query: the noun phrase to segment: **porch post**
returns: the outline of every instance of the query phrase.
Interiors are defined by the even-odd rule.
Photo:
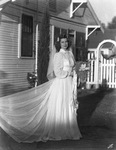
[[[100,51],[100,47],[98,45],[96,53],[96,66],[95,64],[96,68],[94,69],[96,69],[95,80],[95,88],[98,89],[99,87],[99,59]]]
[[[36,47],[35,60],[35,75],[37,78],[38,65],[38,23],[36,26]],[[35,83],[35,86],[37,86],[37,80]]]
[[[39,30],[38,23],[38,0],[37,1],[37,8],[36,21],[37,22],[36,25],[36,37],[35,41],[36,39],[36,44],[35,57],[35,75],[37,78],[38,72],[38,28]],[[37,85],[37,79],[35,82],[35,88]]]

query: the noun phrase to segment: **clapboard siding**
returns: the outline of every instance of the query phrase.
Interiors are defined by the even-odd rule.
[[[11,94],[21,89],[28,88],[29,86],[27,79],[27,73],[30,72],[34,71],[34,59],[24,59],[18,58],[18,20],[20,20],[16,16],[14,17],[10,15],[3,13],[5,14],[1,14],[0,23],[0,76],[1,74],[0,81],[0,96]],[[4,74],[3,76],[1,75]]]

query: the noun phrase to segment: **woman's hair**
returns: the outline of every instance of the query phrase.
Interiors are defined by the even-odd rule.
[[[69,39],[66,34],[62,34],[58,37],[58,41],[56,41],[55,45],[57,52],[59,52],[61,48],[60,42],[62,38],[63,39],[66,38],[68,43],[68,49],[70,47],[71,43],[70,44]]]
[[[66,34],[61,34],[59,37],[59,41],[62,41],[60,40],[66,38],[68,41],[68,38]]]

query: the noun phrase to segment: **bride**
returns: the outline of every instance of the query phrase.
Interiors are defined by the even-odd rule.
[[[60,51],[55,53],[53,63],[53,73],[50,69],[49,74],[55,77],[47,82],[37,87],[21,92],[0,98],[0,127],[8,134],[14,139],[18,142],[30,142],[28,143],[34,142],[52,140],[63,140],[68,139],[77,140],[81,138],[81,134],[78,127],[76,110],[78,109],[78,104],[76,100],[77,96],[76,85],[76,80],[75,63],[73,55],[71,51],[68,47],[69,43],[67,37],[64,35],[60,37],[60,44],[61,48]]]

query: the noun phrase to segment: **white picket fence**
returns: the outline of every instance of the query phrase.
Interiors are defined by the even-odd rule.
[[[115,63],[115,59],[109,60],[104,59],[100,53],[99,58],[97,54],[97,49],[89,49],[88,52],[88,60],[90,60],[90,72],[88,72],[87,80],[86,85],[87,83],[87,88],[91,88],[92,85],[95,86],[98,84],[100,85],[98,86],[106,86],[110,88],[116,88],[116,78]],[[108,53],[108,49],[102,49],[102,51],[106,54]],[[97,76],[95,75],[98,74]]]

